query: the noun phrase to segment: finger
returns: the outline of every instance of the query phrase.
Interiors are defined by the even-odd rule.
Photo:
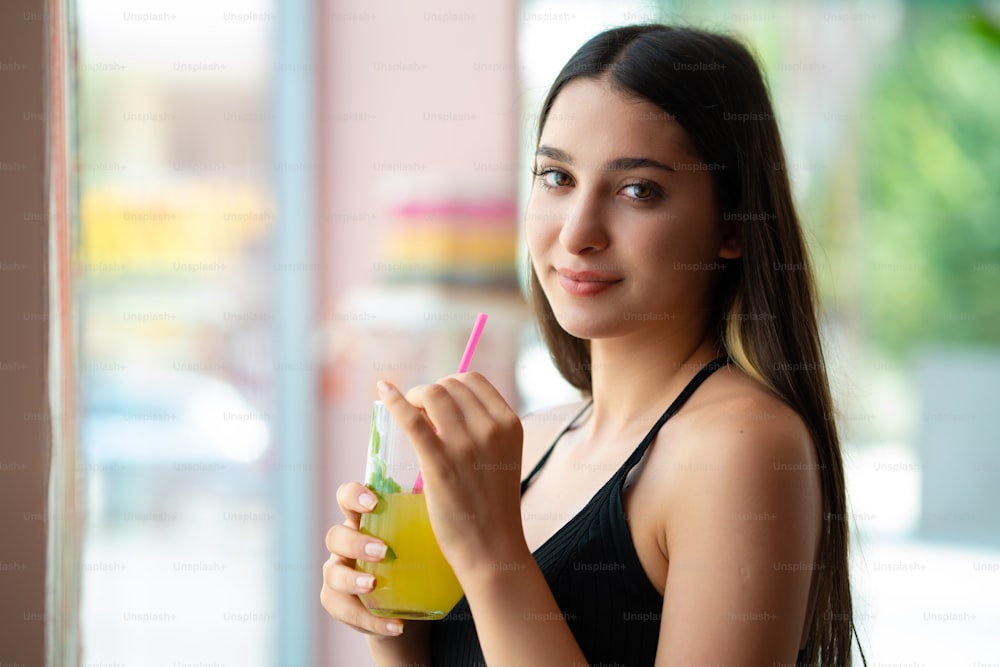
[[[356,482],[350,482],[339,485],[336,494],[336,501],[350,524],[360,525],[360,515],[372,511],[376,505],[378,500],[376,495],[363,485]]]
[[[321,604],[328,613],[336,619],[364,633],[388,636],[397,636],[403,632],[403,623],[400,619],[382,618],[371,614],[356,595],[346,595],[338,592],[324,583],[321,589],[320,596]]]
[[[517,417],[517,414],[497,388],[478,372],[469,372],[451,376],[470,389],[487,412],[496,418],[511,416]]]
[[[469,425],[489,416],[482,404],[471,390],[455,377],[446,377],[433,384],[418,386],[407,393],[406,397],[409,402],[425,411],[441,438],[447,438],[469,432]]]
[[[447,418],[451,418],[454,426],[471,433],[476,425],[481,425],[492,420],[493,416],[484,404],[477,393],[475,388],[471,386],[459,374],[440,379],[437,383],[445,388],[448,393],[450,400],[446,407],[457,412],[455,416],[448,412],[448,417],[441,417],[442,421]],[[432,420],[438,419],[435,410],[436,406],[429,406],[427,410]],[[440,407],[445,407],[443,402]]]
[[[360,560],[368,562],[378,562],[384,559],[387,552],[387,545],[377,538],[366,535],[349,526],[343,524],[339,524],[330,528],[326,536],[326,547],[330,553],[348,560]]]
[[[488,442],[498,433],[515,433],[523,430],[519,417],[493,385],[484,377],[477,373],[465,373],[446,377],[438,382],[447,387],[451,395],[462,411],[466,419],[466,429],[472,440],[478,442]]]
[[[436,445],[440,442],[434,429],[436,425],[432,425],[425,416],[423,405],[413,404],[391,383],[380,381],[378,385],[379,395],[393,419],[414,445],[420,455],[425,447]],[[432,387],[436,385],[426,385],[412,389],[410,394],[418,393],[425,387]],[[438,387],[440,392],[444,392],[443,388]],[[436,400],[443,400],[440,395]]]
[[[325,584],[334,590],[344,594],[357,595],[371,592],[374,588],[376,583],[376,577],[369,573],[360,571],[349,565],[343,560],[332,553],[329,559],[323,565],[323,575]]]

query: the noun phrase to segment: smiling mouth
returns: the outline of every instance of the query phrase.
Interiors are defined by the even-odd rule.
[[[567,293],[576,296],[590,296],[598,294],[623,281],[621,278],[593,272],[580,272],[562,269],[556,271],[560,285]]]

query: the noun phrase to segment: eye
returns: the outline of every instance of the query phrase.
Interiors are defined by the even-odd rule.
[[[659,188],[652,183],[644,182],[637,182],[628,184],[623,187],[623,191],[628,196],[637,200],[647,200],[656,198],[661,196],[661,192]]]
[[[531,171],[535,176],[540,179],[543,186],[548,189],[553,189],[565,187],[572,185],[572,178],[566,172],[550,167]]]

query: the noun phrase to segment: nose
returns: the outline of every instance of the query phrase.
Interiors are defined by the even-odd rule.
[[[605,224],[605,213],[599,193],[593,190],[589,192],[578,186],[572,203],[566,213],[559,235],[559,241],[569,252],[576,255],[600,251],[607,247],[609,240]]]

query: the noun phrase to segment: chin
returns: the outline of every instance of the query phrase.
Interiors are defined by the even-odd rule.
[[[561,311],[555,311],[555,318],[558,323],[567,333],[578,338],[586,340],[613,337],[621,333],[620,329],[623,323],[620,319],[615,319],[609,316],[601,317],[591,313]]]

